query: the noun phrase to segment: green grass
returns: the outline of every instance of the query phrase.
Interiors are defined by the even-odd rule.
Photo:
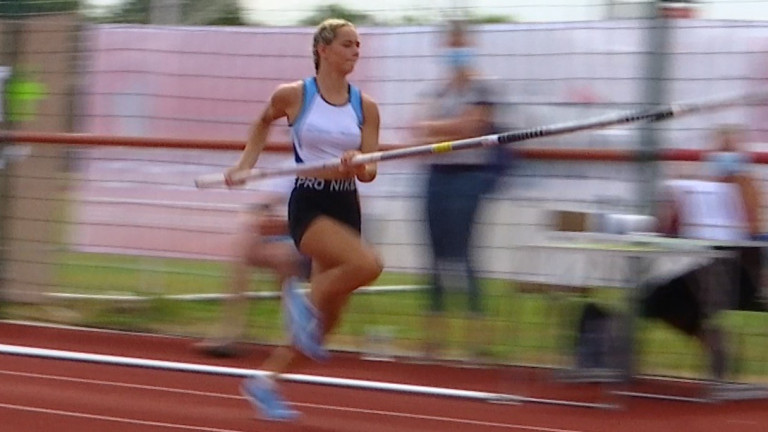
[[[189,260],[101,254],[68,253],[61,256],[58,272],[58,283],[62,292],[102,294],[106,292],[117,292],[147,294],[160,293],[169,295],[195,293],[214,293],[221,292],[223,285],[222,278],[226,275],[227,269],[226,263],[214,261]]]
[[[52,321],[84,326],[201,337],[208,335],[216,326],[221,314],[221,303],[214,301],[183,302],[160,298],[159,294],[221,293],[226,287],[227,263],[223,262],[138,257],[101,254],[66,253],[60,256],[56,282],[60,292],[90,294],[133,294],[150,296],[151,300],[142,303],[87,300],[62,300],[46,305],[8,305],[5,312],[6,317]],[[487,314],[483,335],[491,341],[486,353],[503,362],[561,365],[568,363],[576,317],[585,299],[574,294],[546,294],[539,292],[518,292],[513,284],[504,280],[483,280],[484,298]],[[425,341],[437,336],[425,334],[424,319],[428,302],[426,292],[418,292],[357,294],[352,297],[343,320],[329,343],[336,348],[357,350],[365,348],[367,332],[384,329],[393,335],[393,343],[400,350],[417,353]],[[696,343],[655,322],[640,322],[638,343],[640,368],[644,371],[682,375],[700,375],[705,367],[702,352]],[[739,312],[727,312],[719,320],[736,335],[731,341],[741,355],[735,366],[741,376],[768,377],[768,314]],[[283,335],[279,304],[277,300],[259,300],[249,302],[248,339],[275,344],[282,341]],[[448,296],[449,315],[445,322],[446,348],[448,354],[460,354],[477,335],[467,332],[473,325],[464,312],[465,297],[460,292]],[[376,285],[424,285],[427,279],[418,275],[385,273]],[[624,291],[600,289],[589,299],[620,307]],[[277,287],[268,274],[256,274],[251,287],[253,291],[272,291]]]

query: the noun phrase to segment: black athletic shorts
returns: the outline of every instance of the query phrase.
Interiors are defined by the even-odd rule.
[[[361,230],[361,213],[358,193],[355,179],[341,179],[333,180],[304,177],[297,177],[288,204],[288,218],[291,237],[298,248],[307,229],[318,216],[327,216],[349,226],[360,234]]]
[[[703,326],[704,321],[708,318],[705,313],[702,301],[699,297],[701,290],[699,276],[700,268],[675,278],[663,284],[649,287],[649,291],[641,303],[641,315],[646,317],[659,319],[689,335],[695,335],[699,333]]]
[[[725,261],[725,267],[719,267],[720,274],[726,278],[715,278],[718,269],[713,270],[713,263],[692,270],[666,283],[650,287],[642,301],[642,312],[646,317],[659,318],[688,334],[694,335],[700,331],[704,321],[719,310],[742,310],[765,311],[765,305],[759,295],[759,288],[762,277],[761,249],[757,247],[719,247],[715,249],[736,253],[736,259]],[[710,289],[715,290],[708,295],[705,294],[707,287],[701,285],[704,283],[713,283]]]

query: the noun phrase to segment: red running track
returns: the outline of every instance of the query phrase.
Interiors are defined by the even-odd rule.
[[[432,431],[481,432],[521,431],[564,432],[642,431],[749,432],[765,431],[768,424],[768,401],[747,401],[706,404],[627,398],[620,399],[623,409],[609,410],[531,403],[513,405],[461,399],[294,383],[285,383],[284,394],[304,414],[299,421],[291,424],[277,424],[256,419],[250,405],[237,393],[241,377],[111,365],[1,354],[0,362],[0,430],[11,432],[55,431],[62,432],[102,431],[206,431],[217,432],[244,431],[428,432]],[[606,401],[606,394],[596,387],[557,384],[543,371],[509,368],[464,368],[442,365],[426,365],[365,361],[354,355],[337,353],[331,362],[306,368],[301,373],[315,375],[451,388],[593,402]],[[209,358],[194,352],[191,339],[46,327],[13,323],[0,323],[0,344],[240,368],[255,368],[268,352],[264,347],[251,346],[243,358],[222,360]]]

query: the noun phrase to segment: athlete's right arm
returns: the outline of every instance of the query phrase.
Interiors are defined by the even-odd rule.
[[[256,163],[267,142],[268,135],[273,122],[283,117],[294,118],[301,104],[301,81],[278,86],[272,95],[267,105],[251,126],[245,148],[236,165],[225,171],[225,177],[228,185],[241,184],[245,181],[236,181],[232,179],[234,173],[251,169]]]

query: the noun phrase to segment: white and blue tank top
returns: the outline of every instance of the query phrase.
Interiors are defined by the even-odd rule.
[[[319,92],[315,77],[303,80],[303,96],[302,105],[298,115],[291,126],[291,130],[295,159],[297,164],[319,162],[341,157],[344,152],[351,150],[359,150],[361,146],[361,130],[363,121],[362,102],[361,92],[357,87],[350,85],[348,102],[343,105],[334,105],[326,101]]]

